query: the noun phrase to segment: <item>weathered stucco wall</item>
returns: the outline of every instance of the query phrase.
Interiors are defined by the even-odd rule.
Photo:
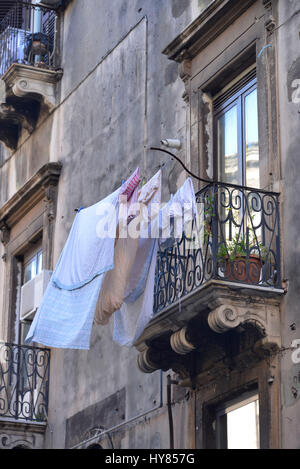
[[[185,88],[178,75],[177,64],[169,62],[161,53],[164,46],[198,14],[207,1],[122,1],[78,0],[71,3],[64,15],[62,65],[64,72],[59,91],[61,102],[53,114],[22,146],[9,162],[9,184],[2,199],[8,198],[36,169],[34,162],[35,156],[41,161],[61,161],[63,165],[59,186],[54,246],[54,265],[57,260],[74,218],[76,207],[91,205],[119,186],[138,164],[144,177],[148,178],[156,172],[160,164],[167,161],[163,171],[165,200],[174,189],[181,170],[163,156],[146,150],[152,144],[158,144],[163,137],[180,137],[185,145],[186,119],[185,104],[181,97]],[[66,438],[66,421],[86,408],[103,401],[125,388],[125,415],[112,416],[104,425],[109,427],[157,406],[160,399],[160,373],[146,376],[136,368],[136,350],[118,347],[112,340],[112,325],[105,327],[93,326],[90,351],[52,350],[49,424],[46,436],[46,447],[64,447]],[[160,411],[156,411],[157,417],[149,425],[150,413],[141,428],[134,423],[129,433],[121,434],[123,440],[119,444],[124,447],[168,447],[169,437],[166,415],[159,417]],[[188,418],[189,401],[174,415],[179,426]],[[186,444],[190,439],[188,431],[184,437],[180,431],[178,445]],[[82,421],[82,437],[88,429],[84,414],[79,414]]]
[[[293,340],[300,339],[299,297],[300,291],[299,266],[300,262],[300,246],[299,241],[300,221],[299,214],[300,210],[299,195],[300,191],[299,168],[299,159],[300,137],[299,131],[300,115],[300,45],[299,41],[300,19],[299,2],[295,0],[279,1],[278,58],[278,69],[280,121],[281,155],[282,187],[282,223],[283,261],[284,267],[283,278],[287,281],[288,291],[282,306],[282,332],[283,348],[287,350],[282,353],[282,372],[281,379],[283,412],[282,417],[282,447],[287,448],[300,448],[300,363],[293,363],[291,345]]]
[[[62,28],[62,66],[64,73],[62,80],[58,85],[58,106],[46,120],[41,122],[31,136],[23,138],[20,148],[12,155],[5,151],[0,172],[0,204],[7,200],[47,161],[61,161],[63,165],[59,186],[55,231],[53,265],[57,261],[74,219],[76,207],[91,205],[113,191],[139,164],[143,177],[148,178],[156,172],[160,164],[166,163],[163,168],[163,197],[165,201],[184,177],[180,167],[163,154],[149,152],[149,146],[158,145],[162,138],[181,138],[183,146],[178,156],[188,161],[186,104],[182,98],[184,86],[178,74],[177,64],[169,61],[161,52],[180,32],[198,16],[210,0],[73,0],[65,12]],[[283,347],[287,349],[281,353],[282,402],[283,410],[281,425],[283,447],[299,448],[300,428],[300,392],[299,365],[292,363],[290,346],[292,341],[300,338],[299,303],[299,197],[298,166],[300,142],[299,131],[300,81],[299,31],[300,27],[299,0],[279,0],[278,37],[278,71],[281,151],[283,277],[288,282],[288,292],[282,304],[282,319]],[[119,407],[112,407],[99,424],[107,428],[157,406],[160,399],[160,374],[144,375],[137,369],[135,349],[121,348],[112,341],[112,324],[105,327],[93,326],[90,351],[68,350],[52,350],[49,423],[46,434],[46,447],[63,448],[68,440],[66,421],[75,416],[83,437],[87,431],[93,408],[101,415],[103,402],[118,402],[111,396],[123,392]],[[132,424],[129,431],[121,432],[117,444],[125,448],[168,448],[169,442],[167,414],[165,407]],[[194,402],[190,394],[174,406],[175,447],[187,448],[194,444]],[[0,261],[0,289],[5,290],[5,264]],[[6,339],[6,322],[0,321],[0,339]],[[0,301],[0,317],[6,317],[1,296]],[[1,243],[0,258],[5,253]],[[89,407],[87,414],[80,413]]]

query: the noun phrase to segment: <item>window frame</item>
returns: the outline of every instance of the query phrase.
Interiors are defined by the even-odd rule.
[[[40,244],[40,246],[34,250],[30,256],[31,257],[26,258],[26,262],[25,259],[23,263],[22,276],[22,286],[26,283],[32,280],[42,271],[43,254],[42,241],[38,244]],[[34,260],[36,261],[35,268],[35,272],[34,276],[30,279],[26,281],[25,282],[25,277],[26,267]],[[39,256],[41,256],[41,270],[39,271],[38,272],[39,260]]]
[[[235,106],[237,106],[238,112],[237,120],[238,126],[238,154],[239,176],[240,180],[238,185],[246,187],[246,143],[245,139],[246,131],[245,108],[245,98],[257,88],[257,80],[256,73],[253,78],[253,71],[251,71],[247,80],[247,75],[229,89],[226,85],[226,93],[224,90],[217,94],[213,99],[213,172],[214,180],[219,180],[223,183],[220,171],[218,157],[218,137],[218,122],[219,118]],[[260,181],[258,181],[258,186],[260,186]]]
[[[259,413],[260,401],[258,389],[255,389],[242,394],[231,400],[227,400],[220,405],[216,407],[216,449],[227,449],[228,442],[227,437],[227,419],[225,419],[226,431],[222,436],[222,425],[221,420],[229,413],[233,411],[241,408],[253,402],[258,402],[257,435],[258,449],[260,449],[260,422]],[[226,447],[224,448],[225,438],[226,440]]]

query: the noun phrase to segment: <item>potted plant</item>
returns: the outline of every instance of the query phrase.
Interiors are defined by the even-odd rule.
[[[52,54],[53,46],[49,36],[41,32],[31,33],[27,35],[26,39],[25,52],[25,56],[29,63],[34,63],[34,57],[39,57],[43,58],[48,54]],[[39,61],[38,66],[46,65],[43,59]]]
[[[232,241],[224,242],[219,245],[217,256],[219,266],[223,272],[225,278],[231,281],[239,281],[254,284],[258,284],[261,276],[261,270],[268,253],[264,245],[253,238],[249,239],[248,251],[247,248],[246,237],[243,233],[242,235],[236,234]]]

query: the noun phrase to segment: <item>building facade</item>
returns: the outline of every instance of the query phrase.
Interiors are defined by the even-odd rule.
[[[297,241],[300,224],[297,174],[299,165],[300,61],[299,51],[300,9],[299,0],[93,0],[45,0],[41,2],[4,2],[0,9],[0,139],[1,143],[0,188],[0,319],[0,448],[114,448],[119,449],[300,448],[300,391],[299,250]],[[93,325],[90,350],[50,349],[41,344],[23,345],[26,334],[66,240],[78,208],[91,206],[119,187],[138,165],[145,181],[162,167],[163,198],[166,202],[192,172],[201,222],[198,245],[190,249],[185,246],[190,234],[167,249],[160,248],[157,260],[154,317],[132,348],[120,347],[112,339],[112,325]],[[153,147],[171,150],[182,161],[188,171],[166,153],[154,151]],[[178,149],[163,146],[165,138],[181,141]]]

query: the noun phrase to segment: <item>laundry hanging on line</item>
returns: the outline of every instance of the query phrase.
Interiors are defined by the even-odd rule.
[[[153,317],[155,272],[159,239],[163,240],[166,235],[171,243],[176,239],[172,235],[181,238],[184,229],[195,219],[196,213],[196,199],[192,181],[189,177],[178,191],[171,197],[169,201],[157,214],[157,216],[150,221],[150,231],[156,235],[156,238],[140,238],[137,251],[133,270],[128,281],[128,286],[124,300],[119,310],[114,313],[114,328],[113,337],[114,341],[123,346],[132,346],[142,333],[147,325]],[[170,219],[177,227],[177,232],[170,233]],[[183,207],[184,209],[184,219],[183,216]]]
[[[77,213],[67,240],[54,271],[26,338],[25,343],[36,342],[50,347],[61,348],[90,349],[90,337],[95,311],[104,274],[113,268],[114,256],[114,248],[117,226],[117,210],[119,203],[119,195],[125,195],[128,199],[140,182],[139,167],[125,184],[101,201]],[[128,192],[129,185],[128,181],[135,183]]]
[[[155,271],[159,232],[164,233],[165,223],[163,218],[166,214],[176,218],[182,216],[181,206],[188,203],[192,208],[191,213],[195,214],[195,196],[191,178],[187,179],[185,183],[160,211],[154,210],[155,216],[151,215],[153,206],[160,203],[161,195],[161,170],[145,186],[139,188],[140,172],[138,167],[128,180],[115,192],[96,204],[79,212],[76,216],[66,243],[26,338],[26,343],[35,342],[55,348],[66,348],[89,349],[91,332],[93,321],[99,324],[106,324],[114,313],[114,340],[121,345],[131,346],[140,335],[153,316],[153,303]],[[134,226],[137,238],[121,237],[116,214],[122,205],[126,207],[128,228]],[[148,214],[138,221],[139,209],[135,201],[140,202]],[[148,232],[153,230],[154,237],[147,237],[142,234]],[[109,226],[109,236],[103,237],[103,233],[107,235],[105,228]],[[133,255],[125,257],[129,252]],[[123,265],[122,259],[127,258]]]

